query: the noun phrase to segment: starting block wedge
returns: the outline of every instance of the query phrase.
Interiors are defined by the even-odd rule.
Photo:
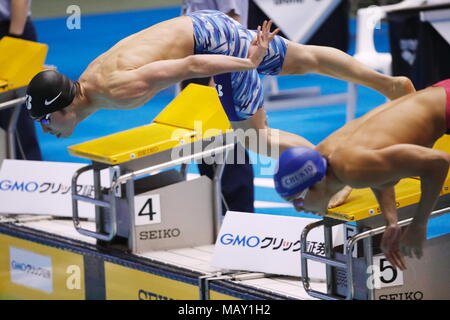
[[[0,93],[3,92],[27,86],[30,81],[37,73],[44,70],[43,65],[44,65],[48,49],[47,45],[43,44],[10,37],[5,37],[0,40]]]
[[[380,247],[381,234],[385,231],[385,222],[375,197],[370,189],[354,189],[347,200],[343,205],[329,210],[324,219],[309,225],[304,229],[301,238],[302,283],[305,289],[311,296],[322,299],[393,299],[412,296],[416,299],[450,299],[450,290],[448,285],[450,281],[450,261],[448,254],[450,247],[450,233],[426,241],[424,247],[424,257],[420,260],[407,258],[408,269],[403,272],[390,265],[382,253]],[[420,179],[416,177],[401,180],[395,187],[397,208],[400,226],[405,227],[411,222],[421,198]],[[315,290],[310,286],[308,273],[308,260],[318,261],[326,264],[327,292],[320,292]],[[325,238],[325,257],[312,254],[306,252],[307,237],[310,231],[320,226],[324,226]],[[448,174],[443,186],[440,197],[431,218],[450,213],[450,174]],[[332,241],[332,228],[339,225],[344,227],[344,235],[347,240],[344,246],[334,247]],[[450,136],[444,135],[432,147],[450,153]],[[424,276],[418,278],[419,273]]]
[[[0,128],[0,160],[7,158],[16,159],[16,153],[15,144],[16,136],[16,129],[18,118],[24,99],[27,85],[36,74],[44,69],[44,64],[48,49],[46,45],[39,43],[8,37],[3,37],[0,41],[0,110],[9,109],[14,109],[6,133]]]
[[[118,239],[125,243],[129,251],[136,252],[200,245],[212,244],[220,227],[222,212],[220,181],[227,152],[234,147],[234,134],[214,88],[192,84],[187,87],[149,124],[69,147],[70,154],[90,159],[92,163],[76,172],[72,180],[73,221],[76,229],[82,234],[96,238],[104,244],[113,243]],[[204,177],[186,181],[186,166],[194,160],[207,159],[216,158],[214,180]],[[78,200],[95,205],[97,226],[95,231],[82,228],[78,214]],[[78,194],[76,188],[78,177],[85,171],[93,171],[95,198]],[[100,170],[109,169],[112,177],[110,189],[102,190],[100,180]],[[182,165],[179,171],[172,168]]]
[[[354,189],[345,203],[337,208],[330,209],[327,215],[330,218],[351,222],[362,221],[368,218],[377,217],[381,214],[381,211],[375,197],[370,189]],[[409,178],[401,180],[395,187],[397,206],[399,208],[414,204],[419,202],[421,193],[420,192],[420,180]]]

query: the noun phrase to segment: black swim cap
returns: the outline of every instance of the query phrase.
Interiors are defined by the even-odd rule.
[[[77,88],[74,82],[64,75],[52,70],[47,70],[39,73],[32,79],[27,88],[26,106],[32,119],[38,119],[50,113],[63,109],[71,104],[76,95]]]

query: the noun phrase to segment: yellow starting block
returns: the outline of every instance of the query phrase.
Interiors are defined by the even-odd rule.
[[[128,130],[91,141],[69,147],[70,154],[110,165],[114,165],[145,157],[180,146],[216,136],[231,131],[231,126],[226,115],[223,110],[215,89],[193,84],[184,90],[155,118],[151,124]]]
[[[128,249],[135,253],[150,250],[212,244],[220,227],[222,212],[220,181],[227,152],[234,147],[234,136],[229,122],[214,88],[192,84],[187,87],[149,124],[69,147],[70,154],[92,160],[92,164],[77,171],[72,180],[73,221],[77,230],[83,234],[111,244],[118,239],[127,239]],[[194,160],[213,158],[222,160],[216,162],[213,182],[205,176],[192,180],[186,181],[186,165]],[[95,205],[97,226],[96,231],[83,229],[80,224],[78,209],[78,200]],[[78,177],[85,171],[93,171],[94,179],[95,198],[77,194]],[[112,177],[110,187],[104,193],[100,181],[100,170],[109,169]],[[161,171],[181,164],[180,172],[175,170]],[[161,208],[160,212],[154,208]],[[158,219],[158,223],[151,222]]]
[[[370,189],[354,189],[344,204],[330,210],[324,219],[310,225],[305,228],[302,234],[301,241],[302,279],[305,290],[313,297],[325,299],[402,299],[403,295],[409,297],[431,299],[450,299],[449,282],[450,259],[446,258],[442,259],[443,253],[450,251],[450,234],[427,240],[425,244],[425,257],[421,260],[407,259],[409,270],[402,272],[389,265],[381,252],[379,246],[380,236],[384,231],[385,221],[375,197]],[[408,178],[402,180],[395,186],[396,198],[400,226],[407,226],[411,221],[421,197],[420,178]],[[326,263],[327,293],[319,292],[311,288],[309,282],[307,260],[312,260]],[[307,253],[307,235],[311,230],[320,226],[324,226],[325,238],[325,257]],[[436,209],[433,213],[434,217],[450,212],[450,174],[448,174],[442,188],[441,194]],[[332,227],[344,224],[344,236],[347,240],[343,248],[333,247],[332,238]],[[444,135],[435,143],[434,148],[450,153],[450,135]],[[383,286],[368,286],[370,280],[378,276]],[[362,239],[363,246],[358,248],[355,244]],[[420,280],[419,273],[427,276],[425,281]],[[380,271],[390,270],[390,274],[384,273],[380,276]]]
[[[33,42],[9,37],[5,37],[0,40],[0,110],[14,108],[7,130],[7,140],[4,136],[3,132],[0,128],[0,160],[5,157],[16,158],[16,151],[15,147],[16,135],[16,129],[18,118],[24,98],[27,85],[30,81],[38,72],[42,71],[47,52],[47,46],[43,44]]]
[[[42,71],[45,61],[48,49],[46,45],[34,42],[9,37],[5,37],[0,40],[0,93],[27,86],[30,81],[38,72]]]
[[[345,204],[329,210],[327,217],[330,218],[351,222],[360,221],[381,214],[381,211],[375,197],[370,189],[353,189]],[[397,206],[399,208],[408,206],[418,202],[420,198],[420,181],[412,178],[403,179],[395,186]]]

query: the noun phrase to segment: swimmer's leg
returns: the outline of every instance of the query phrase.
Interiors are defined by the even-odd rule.
[[[303,45],[288,41],[288,47],[281,74],[298,74],[315,73],[324,75],[355,83],[369,87],[379,92],[391,100],[395,99],[415,91],[413,84],[407,77],[393,77],[381,74],[373,70],[342,51],[331,47],[319,46]]]

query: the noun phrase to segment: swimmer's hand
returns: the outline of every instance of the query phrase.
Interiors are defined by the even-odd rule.
[[[423,256],[423,244],[426,238],[427,228],[426,224],[414,223],[413,221],[407,228],[403,234],[400,243],[400,251],[403,255],[411,258],[415,257],[419,259]]]
[[[281,30],[278,28],[272,32],[270,31],[272,24],[271,19],[268,23],[265,19],[262,28],[259,25],[257,31],[257,35],[252,42],[250,49],[249,47],[248,57],[255,67],[255,68],[259,66],[265,56],[268,49],[270,43],[279,32]]]
[[[328,205],[328,209],[334,208],[343,204],[344,204],[347,199],[352,191],[352,188],[348,186],[345,186],[345,187],[335,194],[330,200]]]
[[[381,248],[384,254],[390,263],[392,265],[399,268],[401,270],[405,270],[406,268],[405,260],[403,256],[400,251],[400,247],[401,231],[400,227],[396,224],[391,224],[387,226],[382,238],[381,244]]]

